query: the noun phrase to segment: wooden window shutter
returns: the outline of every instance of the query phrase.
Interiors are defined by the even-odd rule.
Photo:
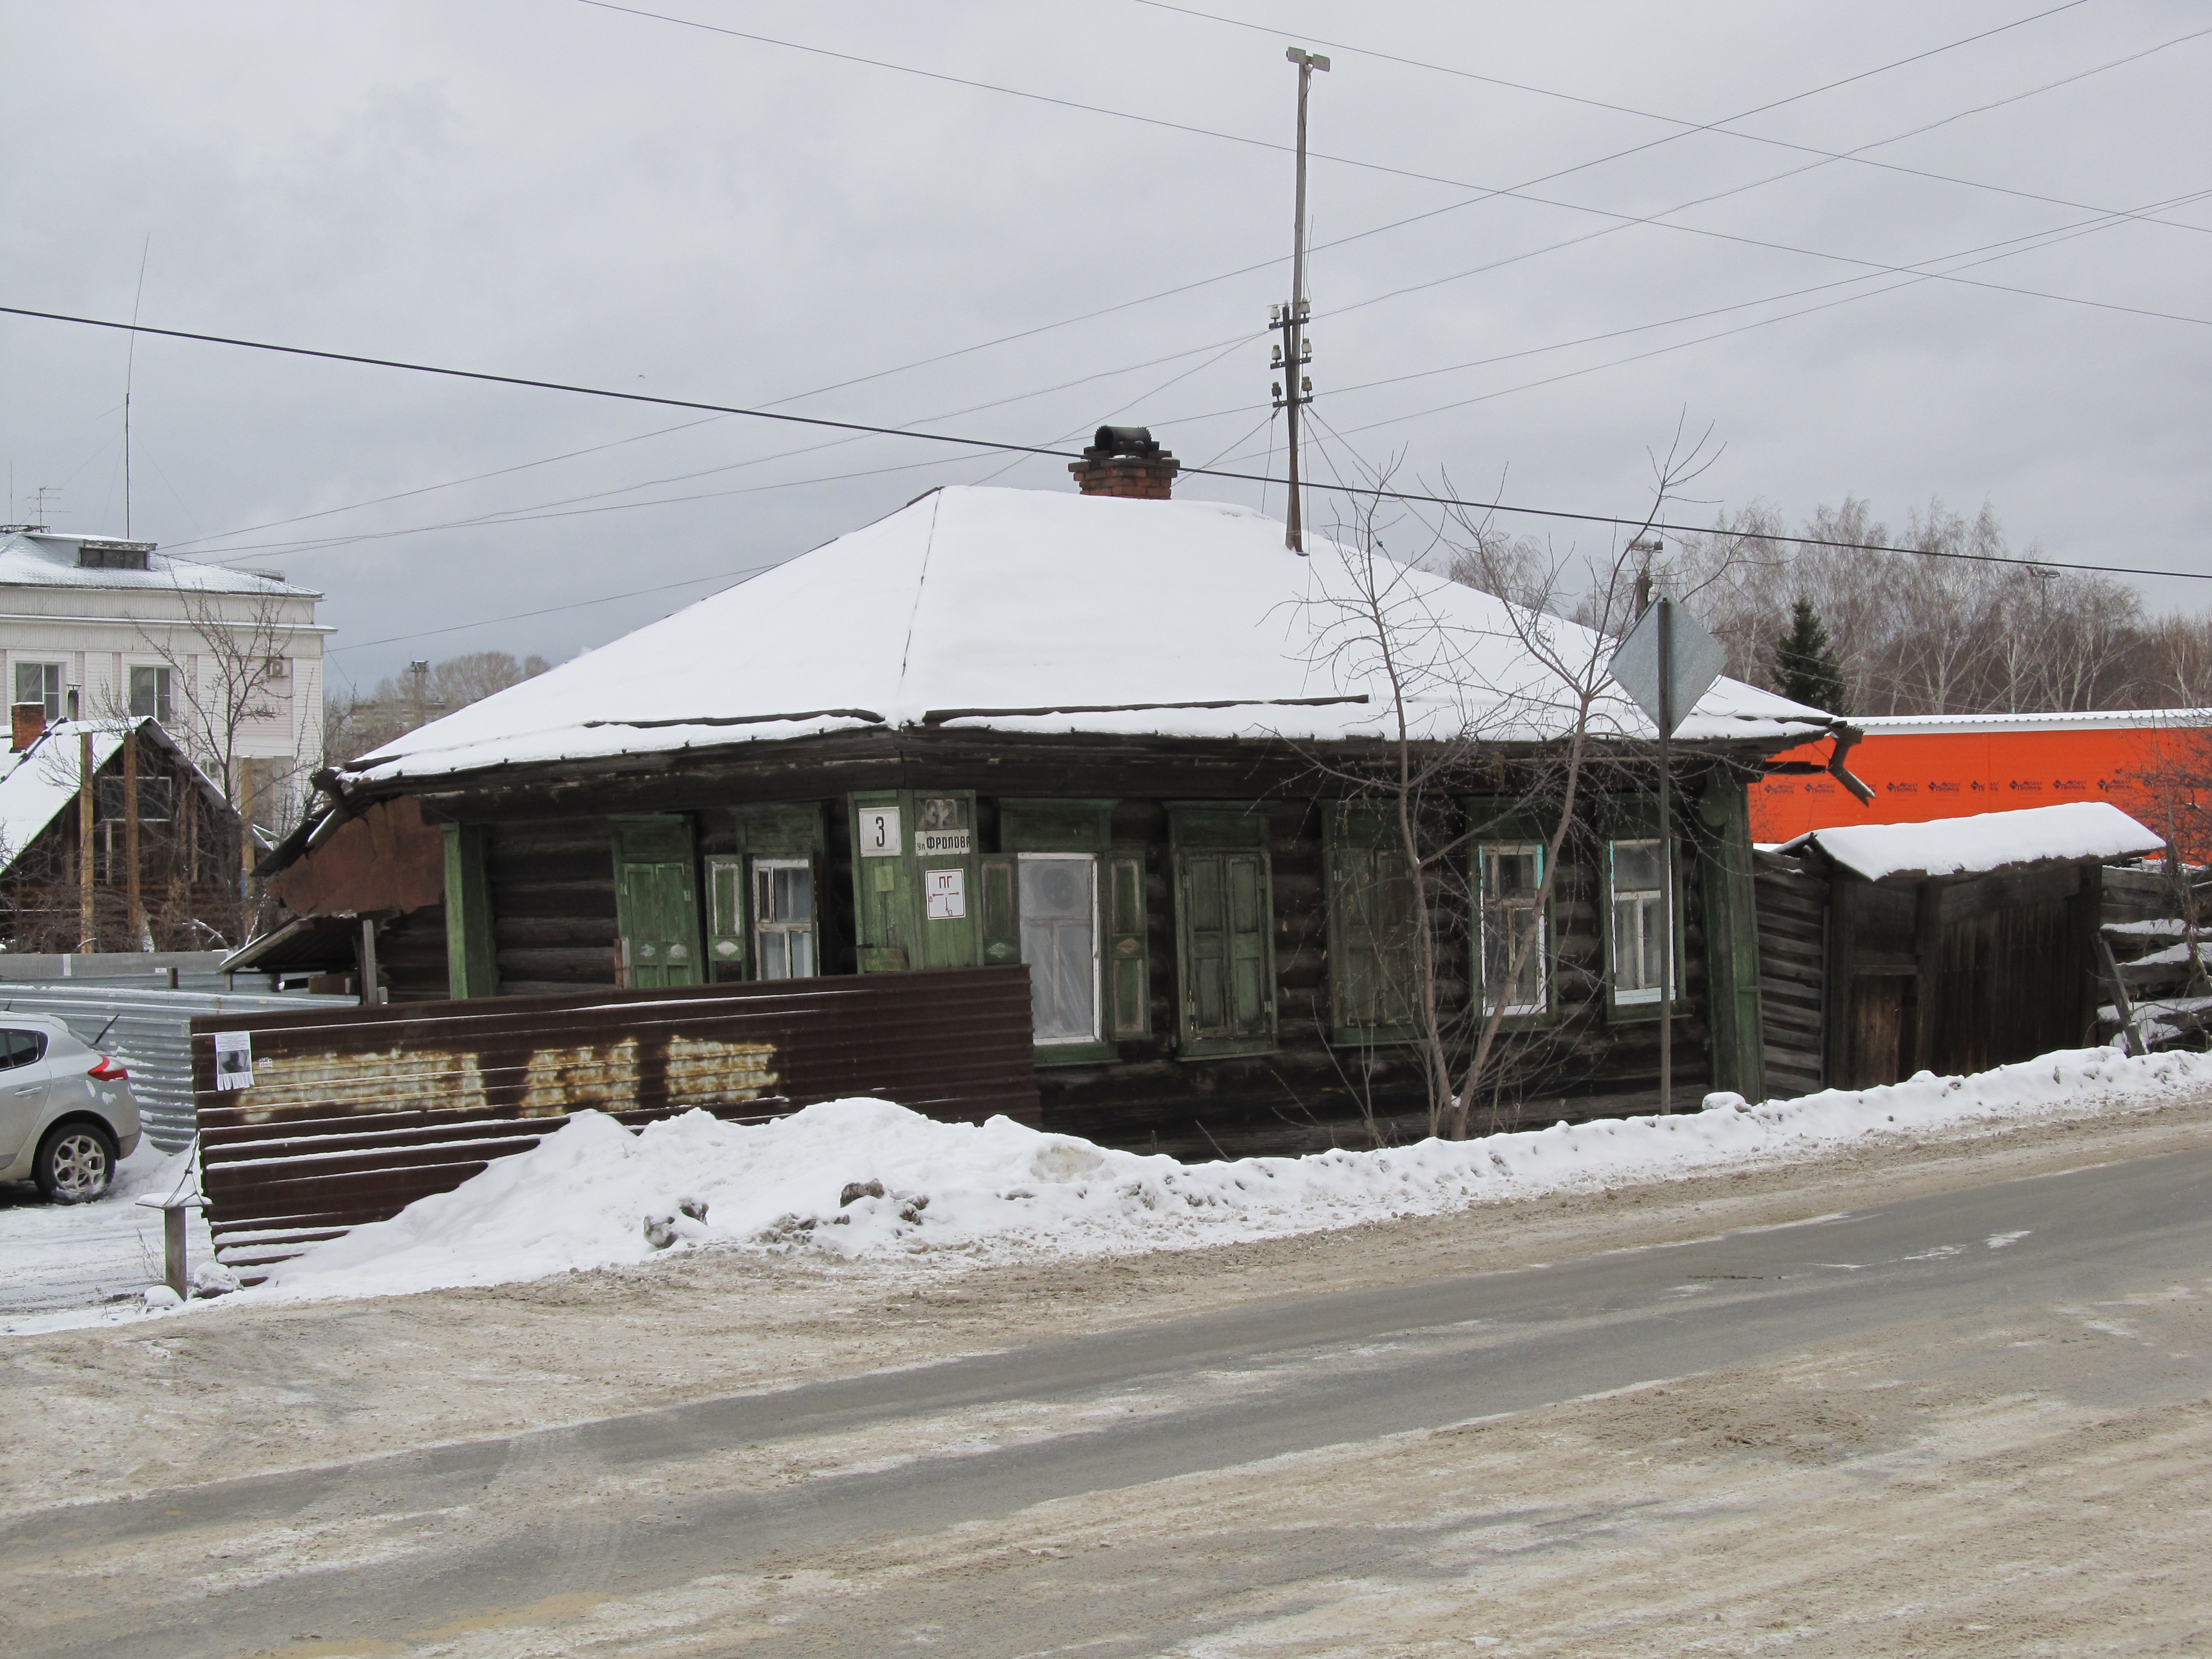
[[[1403,1042],[1413,1039],[1419,968],[1412,881],[1395,820],[1371,811],[1340,808],[1329,817],[1326,864],[1332,1042],[1347,1044]]]
[[[1224,859],[1231,1001],[1234,1036],[1243,1039],[1272,1034],[1273,1024],[1273,976],[1267,874],[1263,854],[1231,854]]]
[[[1253,1052],[1273,1046],[1274,1018],[1272,908],[1265,853],[1199,850],[1184,853],[1179,860],[1179,902],[1183,978],[1183,1048],[1192,1054]]]
[[[1148,945],[1144,902],[1144,860],[1141,855],[1115,855],[1107,860],[1107,986],[1110,1035],[1116,1038],[1142,1036],[1149,1026]]]
[[[1019,921],[1015,859],[1010,854],[988,854],[978,860],[981,888],[981,927],[983,962],[988,965],[1008,964],[1020,961]]]
[[[741,975],[747,959],[745,860],[738,856],[718,856],[707,859],[704,865],[708,892],[708,951],[711,966],[735,978]]]

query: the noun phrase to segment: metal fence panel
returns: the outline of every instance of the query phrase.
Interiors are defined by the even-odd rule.
[[[112,1054],[126,1067],[146,1138],[165,1153],[188,1146],[196,1128],[189,1037],[193,1017],[356,1008],[358,1000],[347,996],[235,993],[212,988],[172,990],[75,977],[69,981],[0,981],[0,1011],[45,1013],[60,1018],[78,1038]]]
[[[226,1012],[195,1021],[191,1049],[205,1194],[221,1259],[240,1267],[279,1261],[312,1242],[395,1213],[418,1197],[456,1188],[497,1157],[526,1151],[574,1110],[593,1108],[635,1125],[695,1109],[757,1121],[836,1097],[876,1095],[940,1120],[979,1121],[1000,1113],[1036,1127],[1040,1117],[1027,968],[1017,966],[353,1008],[324,1013],[279,998],[283,1012]],[[216,1036],[243,1030],[250,1038],[251,1086],[217,1090]]]

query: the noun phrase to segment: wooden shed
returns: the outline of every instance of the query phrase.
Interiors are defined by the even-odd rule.
[[[1458,756],[1419,805],[1449,855],[1428,874],[1446,1002],[1498,1018],[1527,1060],[1479,1103],[1477,1123],[1649,1109],[1656,1091],[1659,1019],[1674,1019],[1679,1088],[1761,1090],[1759,994],[1745,790],[1770,755],[1833,727],[1826,715],[1725,680],[1695,710],[1678,744],[1681,842],[1673,1009],[1661,1009],[1654,734],[1617,687],[1590,708],[1577,807],[1543,905],[1535,905],[1547,852],[1533,781],[1558,769],[1576,720],[1528,633],[1566,653],[1603,653],[1604,638],[1429,574],[1390,565],[1382,579],[1421,628],[1435,675],[1400,709],[1372,653],[1345,648],[1366,556],[1320,538],[1295,556],[1275,521],[1231,505],[1088,493],[1125,461],[1162,494],[1173,458],[1101,440],[1084,495],[963,487],[934,491],[885,519],[324,775],[326,804],[265,868],[331,893],[310,865],[371,860],[372,838],[341,828],[405,808],[442,836],[447,984],[458,998],[1026,963],[1030,973],[1044,1123],[1106,1142],[1185,1152],[1325,1145],[1346,1131],[1401,1134],[1425,1090],[1407,969],[1409,878],[1379,786],[1407,752]],[[1534,942],[1505,983],[1508,939]],[[396,908],[355,891],[359,910]]]
[[[2107,996],[2096,952],[2104,865],[2163,851],[2163,841],[2110,803],[2082,802],[1925,823],[1823,829],[1757,856],[1756,875],[1770,1075],[1790,1092],[1890,1084],[1922,1071],[1965,1074],[2098,1041],[2096,1009]]]

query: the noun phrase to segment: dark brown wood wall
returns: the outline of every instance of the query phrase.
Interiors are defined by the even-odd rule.
[[[392,1003],[442,1001],[451,996],[444,905],[435,903],[386,921],[379,928],[377,939],[379,979]]]
[[[1778,1099],[1798,1097],[1826,1087],[1827,881],[1786,857],[1760,852],[1753,856],[1768,1095]]]
[[[617,915],[612,846],[608,823],[599,818],[546,818],[498,823],[488,831],[486,854],[500,992],[510,995],[553,994],[585,988],[616,988]]]
[[[1113,1145],[1199,1157],[1415,1139],[1426,1132],[1425,1075],[1416,1050],[1404,1044],[1349,1049],[1331,1045],[1322,808],[1312,801],[1284,801],[1266,808],[1273,893],[1279,1046],[1267,1054],[1185,1060],[1176,1054],[1176,936],[1165,801],[1123,799],[1111,817],[1113,845],[1145,851],[1152,1028],[1144,1038],[1122,1043],[1118,1062],[1040,1067],[1040,1091],[1046,1126]],[[1598,842],[1593,833],[1569,848],[1552,908],[1559,1018],[1547,1027],[1504,1035],[1498,1086],[1475,1104],[1471,1127],[1482,1131],[1651,1110],[1658,1097],[1659,1029],[1656,1019],[1606,1012]],[[485,824],[485,859],[501,994],[530,995],[615,987],[617,915],[611,830],[605,817],[501,817]],[[1675,1019],[1674,1084],[1677,1107],[1693,1110],[1709,1086],[1703,908],[1696,880],[1684,882],[1683,1013]],[[826,968],[851,973],[851,860],[844,812],[832,809],[823,894]],[[1436,893],[1441,914],[1462,918],[1445,947],[1448,962],[1465,962],[1465,880],[1449,879]],[[700,852],[726,851],[722,808],[692,801]],[[986,845],[995,843],[995,819],[986,796],[977,826]],[[417,921],[418,944],[428,940],[441,917]],[[1467,986],[1446,985],[1447,1003],[1463,1006]],[[1098,780],[1058,779],[1064,794]]]
[[[1140,1043],[1123,1042],[1118,1064],[1040,1067],[1040,1091],[1047,1127],[1109,1144],[1198,1158],[1414,1139],[1425,1133],[1426,1079],[1416,1050],[1404,1044],[1357,1049],[1331,1045],[1320,808],[1300,804],[1270,808],[1269,848],[1274,889],[1279,1047],[1264,1055],[1190,1060],[1174,1052],[1175,938],[1165,809],[1160,802],[1121,801],[1113,817],[1116,847],[1145,846],[1152,1032]],[[1659,1095],[1659,1029],[1656,1020],[1607,1015],[1595,842],[1590,841],[1563,861],[1553,909],[1560,1018],[1551,1027],[1502,1035],[1501,1087],[1477,1104],[1471,1127],[1479,1132],[1650,1110]],[[1678,1108],[1694,1110],[1709,1086],[1702,906],[1693,881],[1684,884],[1683,1014],[1675,1020],[1674,1083]],[[1435,894],[1443,915],[1465,915],[1464,889],[1447,882]],[[1449,930],[1446,960],[1467,959],[1464,921]],[[1447,1009],[1464,1008],[1467,985],[1446,985]]]
[[[1936,936],[1921,942],[1928,957],[1920,988],[1921,1018],[1926,1030],[1917,1056],[1917,1066],[1944,1074],[1972,1073],[2084,1043],[2093,1006],[2091,942],[2099,906],[2094,870],[2063,867],[1933,885],[1933,908]]]

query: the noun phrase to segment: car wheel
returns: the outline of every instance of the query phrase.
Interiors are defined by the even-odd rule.
[[[92,1122],[66,1122],[50,1132],[41,1144],[36,1159],[35,1177],[49,1200],[61,1204],[79,1204],[102,1197],[112,1185],[117,1158],[115,1142],[104,1128]]]

